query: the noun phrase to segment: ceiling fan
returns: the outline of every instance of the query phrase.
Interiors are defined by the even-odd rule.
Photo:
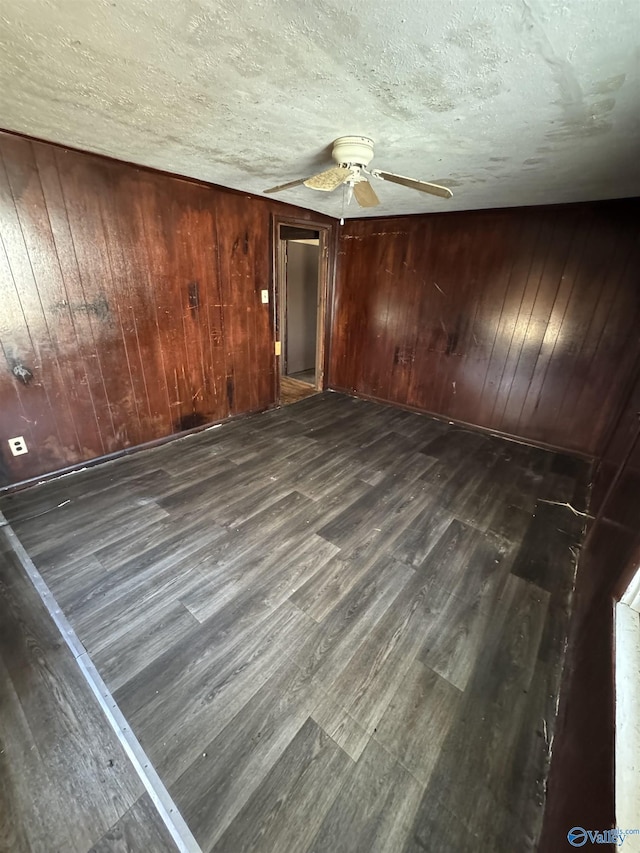
[[[312,189],[327,192],[333,191],[343,184],[347,189],[347,204],[353,195],[361,207],[375,207],[381,203],[369,179],[370,177],[394,183],[444,198],[451,198],[453,194],[448,188],[424,181],[405,177],[378,169],[369,169],[368,166],[374,155],[374,143],[370,138],[361,136],[342,136],[333,142],[332,157],[337,165],[308,178],[299,179],[267,189],[264,193],[275,193],[303,184]]]

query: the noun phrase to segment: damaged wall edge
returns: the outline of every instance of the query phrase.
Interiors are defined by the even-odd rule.
[[[565,839],[567,831],[576,825],[602,831],[616,826],[615,793],[615,650],[614,641],[615,607],[640,565],[640,358],[634,386],[620,411],[597,471],[591,503],[595,517],[580,555],[566,660],[561,686],[556,733],[557,740],[552,758],[543,827],[539,848],[540,853],[556,853],[559,839]],[[613,843],[602,847],[611,851],[616,849]]]

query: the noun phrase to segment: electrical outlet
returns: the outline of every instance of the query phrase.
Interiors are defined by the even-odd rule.
[[[22,455],[28,453],[28,449],[25,441],[23,437],[19,436],[20,437],[15,437],[8,440],[9,446],[13,455],[16,456]]]
[[[262,289],[261,292],[261,300],[263,304],[268,304],[269,300],[269,293],[267,289]]]

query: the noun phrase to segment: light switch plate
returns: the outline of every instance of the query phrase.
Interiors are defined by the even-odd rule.
[[[262,289],[261,292],[261,300],[263,304],[268,304],[269,302],[269,293],[267,289]]]

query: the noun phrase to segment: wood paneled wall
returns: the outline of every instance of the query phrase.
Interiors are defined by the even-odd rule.
[[[238,414],[273,405],[275,389],[272,304],[261,304],[260,289],[271,288],[271,213],[308,219],[309,213],[282,205],[7,134],[0,137],[0,487]],[[6,438],[24,436],[30,453],[12,457]]]
[[[621,403],[639,345],[640,315],[640,202],[634,201],[444,214],[347,222],[340,232],[329,375],[330,387],[408,406],[560,448],[597,455]]]
[[[597,469],[590,510],[595,517],[579,561],[573,603],[573,608],[552,760],[540,853],[556,853],[559,839],[566,837],[567,826],[584,825],[587,814],[591,826],[615,826],[614,772],[615,726],[614,603],[621,597],[640,564],[640,357],[635,378]],[[612,844],[602,849],[615,850]]]

